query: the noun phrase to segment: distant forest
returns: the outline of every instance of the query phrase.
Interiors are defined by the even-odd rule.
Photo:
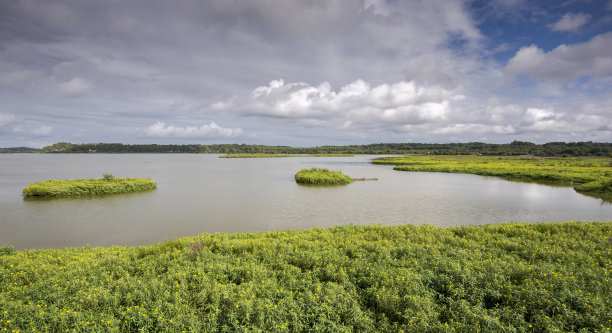
[[[137,144],[103,143],[74,144],[63,142],[42,148],[42,153],[206,153],[223,154],[246,153],[289,154],[423,154],[446,155],[504,155],[509,156],[524,155],[547,156],[589,156],[612,157],[612,143],[580,142],[553,142],[542,144],[520,141],[514,141],[508,144],[492,144],[475,142],[467,143],[432,144],[424,143],[383,143],[363,145],[300,147],[235,144],[224,144],[202,145],[198,144],[182,145]]]

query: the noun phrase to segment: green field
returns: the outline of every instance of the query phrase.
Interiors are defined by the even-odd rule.
[[[612,222],[568,223],[512,224],[442,228],[431,226],[347,226],[299,231],[228,234],[205,234],[151,246],[17,251],[8,246],[0,247],[0,331],[87,332],[104,331],[197,332],[367,332],[376,331],[399,332],[449,331],[476,332],[609,331],[612,327]]]
[[[406,171],[431,172],[465,173],[489,176],[497,176],[513,180],[532,181],[571,186],[578,192],[606,199],[612,199],[612,158],[542,157],[527,156],[523,157],[501,157],[464,155],[462,156],[411,156],[384,158],[372,161],[377,164],[395,165],[394,170]]]
[[[86,179],[64,180],[49,180],[34,183],[24,188],[22,192],[25,197],[69,197],[92,196],[147,191],[156,189],[157,183],[149,179],[141,178],[117,178],[111,175],[105,175],[100,179]]]
[[[325,168],[315,168],[317,167],[309,169],[303,169],[297,173],[296,172],[295,178],[296,182],[301,184],[316,185],[343,185],[352,183],[353,179],[340,171],[331,171]]]

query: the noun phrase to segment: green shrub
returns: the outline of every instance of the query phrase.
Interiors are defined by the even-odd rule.
[[[22,192],[25,197],[67,197],[90,196],[112,194],[136,192],[146,191],[156,189],[157,183],[149,179],[141,178],[117,178],[109,174],[105,174],[102,179],[87,179],[65,180],[49,180],[34,183],[24,188]]]
[[[228,234],[205,234],[142,247],[81,248],[13,251],[0,255],[0,331],[87,332],[107,331],[116,332],[371,332],[375,331],[394,332],[607,332],[612,326],[612,222],[508,224],[446,228],[431,226],[344,226],[325,229]]]
[[[578,192],[585,193],[605,199],[612,194],[612,167],[609,158],[579,158],[575,157],[565,158],[556,157],[552,158],[528,157],[501,157],[461,155],[457,156],[413,156],[382,158],[372,162],[376,164],[395,165],[394,170],[420,172],[432,172],[465,173],[487,176],[496,176],[508,179],[540,182],[571,186]]]
[[[295,178],[296,182],[302,184],[325,185],[340,185],[352,183],[353,179],[340,171],[331,171],[325,168],[313,168],[309,169],[303,169],[297,173],[296,172]]]

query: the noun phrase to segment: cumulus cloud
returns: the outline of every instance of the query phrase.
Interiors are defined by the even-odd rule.
[[[86,95],[90,91],[92,87],[91,83],[86,80],[79,77],[76,77],[72,79],[59,85],[60,92],[67,97],[73,98],[80,97]]]
[[[398,135],[423,135],[472,137],[492,135],[503,137],[554,135],[561,136],[572,133],[589,132],[610,136],[610,126],[602,126],[602,123],[612,123],[612,115],[603,111],[601,104],[595,103],[577,110],[570,107],[561,109],[540,102],[519,104],[497,99],[478,101],[465,96],[458,91],[434,86],[421,86],[413,82],[402,81],[390,84],[371,85],[363,80],[358,80],[335,90],[326,82],[313,86],[302,82],[288,83],[281,79],[256,88],[247,96],[239,96],[211,105],[211,112],[228,113],[245,118],[274,119],[294,126],[298,132],[302,128],[334,129],[348,133],[361,133],[367,136],[377,133],[394,133]]]
[[[271,81],[268,85],[255,88],[248,97],[235,97],[229,100],[212,104],[211,109],[218,112],[223,111],[236,112],[243,116],[255,116],[296,120],[308,125],[326,126],[342,128],[349,128],[357,126],[370,126],[378,122],[399,126],[444,120],[449,112],[449,103],[454,100],[458,100],[464,97],[454,91],[434,86],[422,87],[412,82],[401,81],[396,83],[373,86],[362,80],[357,80],[335,91],[327,81],[317,86],[312,86],[304,82],[286,83],[281,79]]]
[[[525,74],[538,79],[561,80],[571,80],[579,78],[583,76],[604,77],[612,76],[612,54],[610,51],[610,45],[612,45],[612,33],[607,33],[596,36],[589,41],[584,43],[568,45],[563,44],[548,52],[546,52],[535,45],[521,48],[509,61],[506,68],[509,72],[517,74]]]
[[[213,122],[207,125],[205,124],[201,126],[186,126],[184,127],[171,125],[167,125],[163,122],[158,121],[154,124],[144,129],[144,135],[148,137],[154,137],[163,138],[167,137],[172,138],[232,138],[240,137],[244,135],[244,131],[240,128],[223,128]]]
[[[588,22],[591,16],[587,14],[581,13],[567,13],[562,16],[559,20],[550,26],[553,31],[568,32],[572,31],[576,31]]]

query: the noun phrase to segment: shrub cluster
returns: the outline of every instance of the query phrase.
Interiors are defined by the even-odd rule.
[[[466,173],[488,176],[497,176],[509,179],[545,182],[573,186],[576,191],[600,197],[606,200],[612,196],[612,160],[608,158],[570,158],[506,157],[466,156],[407,156],[403,157],[382,158],[373,162],[377,164],[384,164],[395,165],[394,170],[406,171],[429,172]]]
[[[297,173],[296,172],[295,178],[296,182],[301,184],[322,185],[341,185],[353,183],[353,179],[340,171],[331,171],[325,168],[315,168],[317,167],[309,169],[303,169]]]
[[[141,178],[118,178],[106,173],[102,179],[86,179],[64,180],[49,180],[34,183],[24,188],[22,192],[25,197],[67,197],[88,196],[112,194],[146,191],[156,189],[157,183],[149,179]]]
[[[5,246],[0,252],[0,331],[129,331],[166,332],[190,331],[207,332],[367,332],[376,331],[399,332],[476,332],[609,331],[612,327],[612,222],[569,223],[511,224],[441,228],[430,226],[346,226],[322,229],[233,234],[205,234],[151,246],[17,251]]]

